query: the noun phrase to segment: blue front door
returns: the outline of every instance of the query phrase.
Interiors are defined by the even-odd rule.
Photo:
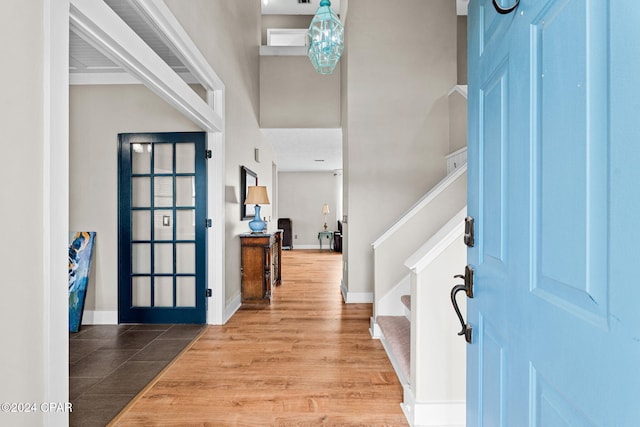
[[[206,323],[206,134],[201,132],[120,134],[119,191],[119,323]]]
[[[467,426],[491,427],[550,426],[640,426],[640,329],[640,280],[635,272],[639,250],[640,180],[640,95],[638,80],[640,73],[640,4],[632,0],[521,0],[515,12],[498,15],[491,0],[471,0],[469,8],[469,174],[468,213],[476,219],[476,245],[468,250],[468,262],[475,271],[474,298],[468,300],[468,321],[473,329],[472,343],[468,345],[467,370]],[[517,0],[496,0],[499,5],[507,8]]]

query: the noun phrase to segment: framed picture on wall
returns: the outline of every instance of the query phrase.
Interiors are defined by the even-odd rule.
[[[255,206],[251,205],[245,205],[245,202],[249,186],[254,186],[258,185],[258,181],[257,174],[249,169],[241,165],[241,197],[240,202],[241,216],[241,220],[249,220],[255,218]]]

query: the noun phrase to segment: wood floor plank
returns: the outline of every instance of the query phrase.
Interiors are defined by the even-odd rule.
[[[340,292],[342,261],[340,254],[324,251],[283,251],[282,268],[282,285],[273,290],[273,298],[270,307],[242,309],[224,326],[210,326],[189,349],[184,353],[147,389],[111,423],[115,426],[167,426],[171,425],[218,426],[407,426],[400,408],[402,389],[379,341],[371,339],[368,329],[371,312],[371,304],[343,304]]]

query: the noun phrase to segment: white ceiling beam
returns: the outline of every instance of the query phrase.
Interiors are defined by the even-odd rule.
[[[155,32],[164,39],[165,43],[180,60],[183,64],[206,90],[221,90],[225,87],[223,83],[200,51],[170,10],[163,1],[155,0],[128,0],[129,4],[157,31]]]
[[[134,76],[159,96],[204,130],[211,131],[222,131],[224,124],[223,119],[183,80],[103,1],[95,0],[71,0],[71,4],[69,17],[71,30],[93,46],[115,63]]]

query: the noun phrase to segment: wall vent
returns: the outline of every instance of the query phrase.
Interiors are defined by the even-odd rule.
[[[301,4],[310,4],[311,2],[311,0],[298,0],[298,3]]]

